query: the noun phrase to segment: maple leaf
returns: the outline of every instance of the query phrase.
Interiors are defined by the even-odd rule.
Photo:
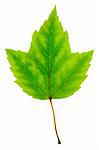
[[[41,27],[39,31],[35,31],[32,38],[31,46],[28,52],[16,51],[15,51],[11,49],[6,49],[6,50],[8,57],[9,62],[11,66],[11,69],[13,73],[16,78],[16,82],[26,93],[34,98],[45,100],[49,99],[52,108],[54,120],[55,129],[59,145],[61,142],[57,132],[56,123],[53,105],[52,104],[52,99],[56,99],[65,98],[73,94],[79,89],[81,84],[87,76],[86,73],[90,65],[90,62],[92,58],[93,50],[91,51],[80,53],[71,53],[68,34],[66,30],[66,32],[64,32],[61,24],[57,15],[56,7],[55,7],[49,17],[44,23]]]

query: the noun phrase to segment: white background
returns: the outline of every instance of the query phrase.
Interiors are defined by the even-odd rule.
[[[98,1],[92,0],[0,0],[0,150],[57,150],[98,150],[99,148],[99,94],[98,95],[99,87],[99,51],[98,47],[99,40],[96,41],[96,35],[98,33],[98,22],[99,18],[97,9]],[[72,50],[74,52],[78,51],[81,52],[89,50],[95,49],[93,59],[91,63],[91,66],[88,72],[88,77],[84,83],[82,84],[82,88],[76,93],[72,96],[66,99],[58,100],[53,102],[56,114],[57,121],[57,125],[62,144],[58,146],[55,132],[53,126],[53,121],[52,114],[50,106],[49,101],[40,101],[32,98],[22,91],[21,88],[14,83],[15,79],[9,68],[9,64],[6,58],[5,48],[11,48],[17,50],[21,50],[25,51],[29,50],[32,34],[34,31],[39,29],[42,24],[52,10],[56,3],[58,14],[63,25],[64,29],[68,31]]]

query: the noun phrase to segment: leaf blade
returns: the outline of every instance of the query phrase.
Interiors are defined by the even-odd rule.
[[[89,67],[90,62],[92,58],[93,51],[91,51],[79,54],[80,53],[71,53],[71,50],[69,40],[68,31],[64,32],[62,26],[57,15],[56,6],[51,13],[48,18],[41,27],[39,31],[35,31],[33,35],[31,45],[29,50],[28,53],[23,53],[25,52],[11,50],[7,49],[7,53],[9,62],[13,73],[16,78],[16,83],[28,94],[35,98],[40,99],[47,99],[51,98],[51,97],[55,99],[64,98],[69,96],[73,94],[79,89],[81,84],[84,80],[86,78],[86,74]],[[76,77],[79,76],[79,78]]]

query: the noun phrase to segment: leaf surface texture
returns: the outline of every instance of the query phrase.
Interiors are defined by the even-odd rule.
[[[92,58],[93,51],[91,51],[80,53],[72,53],[70,48],[69,39],[67,31],[65,32],[64,32],[61,24],[57,15],[56,7],[55,7],[49,16],[49,17],[44,23],[41,27],[39,31],[35,31],[33,35],[31,44],[30,48],[28,52],[17,51],[10,49],[6,49],[6,50],[8,57],[9,62],[11,66],[11,69],[13,73],[16,78],[16,83],[28,94],[34,98],[40,99],[43,100],[48,99],[51,97],[54,99],[58,99],[67,97],[71,95],[75,92],[80,88],[82,82],[83,82],[87,75],[86,74],[88,69],[90,65],[90,62]]]

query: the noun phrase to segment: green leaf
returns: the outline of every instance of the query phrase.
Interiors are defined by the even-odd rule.
[[[6,49],[6,50],[8,57],[9,62],[11,66],[11,69],[14,74],[16,78],[16,82],[23,90],[24,91],[31,96],[38,99],[47,99],[51,98],[55,99],[64,98],[70,96],[80,88],[82,82],[83,82],[87,75],[86,74],[88,69],[90,65],[90,62],[92,58],[93,51],[90,51],[82,53],[71,53],[71,51],[69,41],[68,33],[63,31],[63,29],[56,12],[56,7],[55,7],[49,17],[44,23],[41,27],[39,31],[35,31],[33,35],[31,45],[29,50],[28,53],[19,51],[15,51],[11,49]]]

